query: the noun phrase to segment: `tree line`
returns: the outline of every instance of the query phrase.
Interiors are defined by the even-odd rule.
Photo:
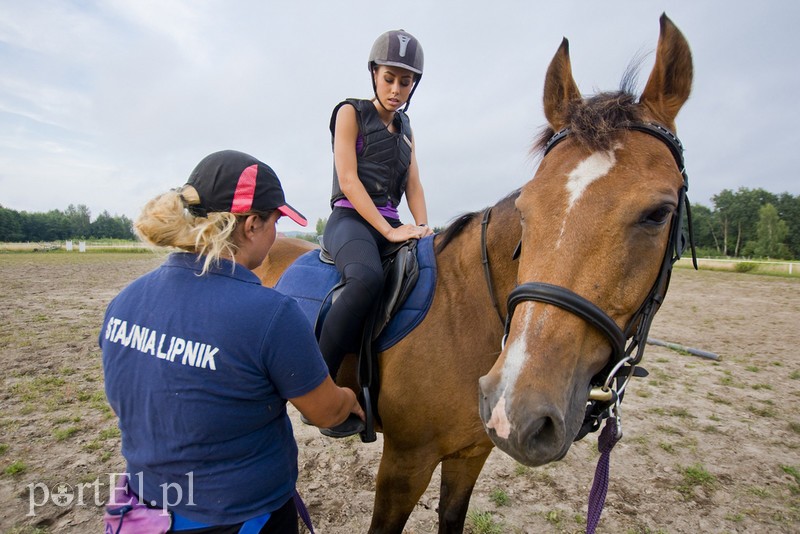
[[[132,220],[124,216],[112,216],[105,210],[92,222],[89,207],[82,205],[69,205],[65,211],[56,210],[40,213],[21,212],[0,206],[0,242],[28,242],[55,241],[75,239],[135,239]]]
[[[691,205],[695,243],[701,256],[789,259],[800,258],[800,197],[787,193],[775,194],[762,189],[739,188],[736,192],[727,189],[712,197],[712,208],[698,204]],[[0,242],[31,242],[73,239],[101,239],[105,238],[134,239],[131,220],[124,216],[112,216],[105,210],[92,222],[89,208],[84,205],[70,205],[65,211],[55,210],[44,213],[19,212],[0,206]],[[317,235],[323,234],[327,219],[319,219],[316,226]]]
[[[777,195],[761,189],[740,188],[736,191],[726,189],[712,197],[713,209],[700,205],[692,205],[693,230],[699,255],[712,256],[787,259],[800,258],[800,197],[785,193]]]

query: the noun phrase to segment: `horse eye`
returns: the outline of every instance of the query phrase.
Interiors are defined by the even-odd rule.
[[[645,214],[641,221],[642,224],[655,226],[658,225],[664,225],[669,219],[673,211],[672,206],[663,206],[653,211]]]

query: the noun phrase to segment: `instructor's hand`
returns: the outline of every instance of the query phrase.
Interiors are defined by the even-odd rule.
[[[350,412],[358,416],[362,421],[366,421],[366,416],[354,392],[348,388],[344,387],[340,389],[345,391],[348,396],[352,399],[352,404],[350,408]]]

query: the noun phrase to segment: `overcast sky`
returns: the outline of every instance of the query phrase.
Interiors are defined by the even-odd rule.
[[[763,188],[774,193],[800,194],[797,169],[800,134],[797,92],[800,88],[800,1],[533,1],[338,1],[0,0],[0,205],[19,211],[40,212],[85,203],[95,217],[103,211],[135,218],[143,204],[153,196],[184,183],[195,164],[208,153],[228,148],[246,151],[271,165],[282,180],[288,201],[314,222],[328,216],[332,161],[328,123],[333,105],[347,97],[371,97],[371,86],[365,62],[374,39],[385,30],[402,28],[417,36],[425,50],[425,74],[409,108],[431,225],[443,225],[459,214],[489,206],[533,177],[536,162],[528,156],[531,142],[545,122],[542,110],[543,75],[563,36],[568,37],[574,75],[582,94],[615,89],[632,58],[644,56],[638,83],[641,90],[652,66],[661,13],[665,11],[688,38],[695,62],[694,92],[676,120],[690,177],[689,199],[711,207],[711,197],[724,189]],[[281,221],[280,230],[298,229]]]

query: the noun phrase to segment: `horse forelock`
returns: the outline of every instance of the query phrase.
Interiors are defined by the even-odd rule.
[[[591,151],[608,151],[621,134],[630,124],[643,121],[646,110],[638,102],[639,98],[634,92],[640,59],[635,59],[624,74],[618,90],[599,93],[590,97],[570,102],[567,108],[565,127],[570,129],[570,138]],[[540,132],[532,148],[532,152],[541,154],[548,142],[555,133],[551,126],[545,126]]]

